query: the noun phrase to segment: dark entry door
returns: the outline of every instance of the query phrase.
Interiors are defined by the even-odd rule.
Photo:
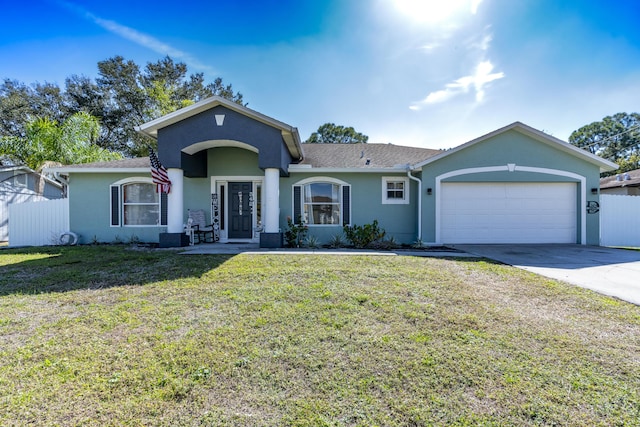
[[[230,201],[229,208],[229,217],[230,221],[229,228],[228,237],[232,239],[244,239],[252,237],[252,214],[250,201],[250,197],[252,189],[252,182],[229,182],[229,197]]]

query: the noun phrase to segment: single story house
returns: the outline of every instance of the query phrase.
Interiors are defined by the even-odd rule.
[[[58,199],[63,197],[63,188],[62,184],[54,180],[48,178],[40,174],[26,166],[0,166],[0,241],[8,241],[9,204],[47,200],[52,199]]]
[[[171,183],[170,193],[155,193],[149,157],[61,167],[52,170],[68,176],[70,230],[80,235],[80,242],[136,239],[159,243],[164,247],[185,245],[183,228],[190,209],[204,209],[219,232],[219,242],[259,242],[262,247],[281,247],[288,217],[302,220],[322,244],[343,231],[343,225],[361,225],[375,221],[400,243],[448,244],[463,243],[572,243],[598,245],[599,241],[599,214],[586,207],[599,199],[599,173],[617,168],[613,163],[521,123],[516,122],[447,151],[384,144],[302,144],[296,128],[220,97],[212,97],[137,127],[139,132],[157,140],[158,158],[166,169]]]
[[[617,174],[614,176],[610,176],[600,179],[600,190],[601,194],[628,195],[640,196],[640,169],[637,169],[626,172]]]

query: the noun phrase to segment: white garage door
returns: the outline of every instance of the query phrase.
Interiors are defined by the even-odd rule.
[[[576,243],[577,223],[577,183],[506,183],[486,182],[484,183],[441,183],[440,211],[441,239],[442,243]]]

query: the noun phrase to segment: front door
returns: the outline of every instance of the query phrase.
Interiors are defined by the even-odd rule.
[[[228,238],[233,239],[247,239],[252,238],[252,222],[253,214],[250,199],[252,195],[252,182],[229,182],[229,197],[230,201],[229,210],[229,225]]]

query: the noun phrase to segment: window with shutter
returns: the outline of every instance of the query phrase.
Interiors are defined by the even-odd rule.
[[[156,187],[150,178],[142,177],[133,177],[113,183],[110,187],[110,224],[112,227],[141,226],[159,226],[167,225],[168,220],[168,195],[165,193],[156,193]]]
[[[309,225],[342,225],[350,223],[350,186],[344,182],[330,178],[322,179],[309,179],[301,181],[299,184],[293,186],[293,220],[296,222],[301,218],[303,222]]]

